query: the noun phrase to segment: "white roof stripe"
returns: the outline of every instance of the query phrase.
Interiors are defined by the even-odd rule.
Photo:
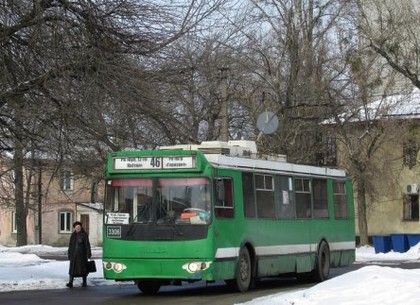
[[[206,154],[206,159],[217,167],[233,168],[252,169],[256,169],[273,171],[287,173],[307,174],[314,175],[323,176],[342,177],[346,177],[346,172],[343,170],[327,168],[305,165],[294,164],[285,162],[280,162],[238,157],[234,157],[216,154]]]

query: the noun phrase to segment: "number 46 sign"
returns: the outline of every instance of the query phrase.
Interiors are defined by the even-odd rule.
[[[114,157],[114,170],[140,170],[163,169],[175,169],[179,168],[188,169],[195,168],[195,156],[170,156],[166,157]]]

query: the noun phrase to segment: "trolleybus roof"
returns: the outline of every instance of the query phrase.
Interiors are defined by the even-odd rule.
[[[270,155],[262,156],[257,153],[255,142],[239,140],[241,141],[233,141],[225,142],[217,141],[203,142],[200,144],[181,144],[177,145],[160,147],[161,150],[177,149],[199,151],[203,153],[208,161],[216,167],[227,168],[239,168],[245,170],[259,170],[267,172],[274,172],[295,173],[305,175],[329,176],[338,177],[346,177],[346,172],[343,170],[331,168],[297,164],[289,163],[286,160],[286,156],[282,155]]]

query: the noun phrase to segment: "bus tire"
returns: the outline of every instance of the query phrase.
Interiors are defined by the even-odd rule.
[[[319,246],[316,258],[316,263],[313,276],[314,281],[319,282],[321,282],[325,280],[329,277],[330,267],[330,252],[328,244],[323,240],[319,245]]]
[[[138,280],[137,282],[137,286],[140,291],[144,294],[148,295],[152,295],[157,294],[161,286],[161,284],[159,281],[149,280]]]
[[[234,290],[240,292],[244,292],[248,290],[251,286],[252,272],[252,267],[251,258],[248,250],[246,247],[242,247],[239,252],[238,262],[237,263],[235,273],[235,279],[227,281],[228,286]]]

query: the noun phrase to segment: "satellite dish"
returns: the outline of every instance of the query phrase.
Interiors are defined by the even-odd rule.
[[[270,134],[277,130],[279,122],[278,118],[273,112],[267,111],[260,114],[257,120],[257,126],[261,133],[266,134]]]

